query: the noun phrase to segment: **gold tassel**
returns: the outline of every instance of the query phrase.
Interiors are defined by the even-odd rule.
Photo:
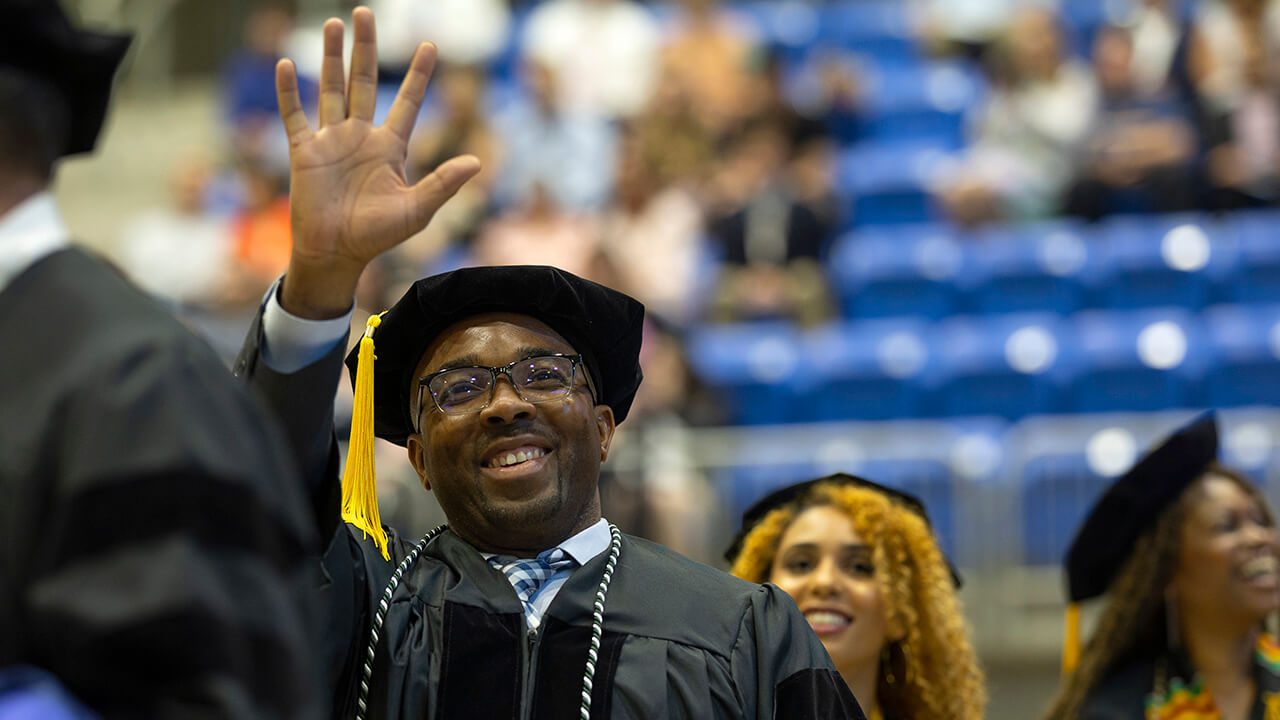
[[[1078,665],[1080,656],[1080,603],[1073,602],[1068,605],[1065,616],[1064,646],[1062,656],[1062,672],[1064,676],[1072,674]]]
[[[380,324],[380,314],[368,318],[366,330],[359,345],[352,419],[347,459],[342,482],[341,516],[344,521],[362,530],[367,538],[371,536],[385,560],[390,561],[387,535],[381,524],[377,498],[374,462],[374,443],[373,380],[375,363],[373,332]]]

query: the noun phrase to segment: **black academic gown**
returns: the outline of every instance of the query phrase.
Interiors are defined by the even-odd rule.
[[[620,559],[607,596],[602,645],[593,688],[591,718],[684,719],[863,718],[854,699],[792,600],[776,587],[749,584],[641,539],[623,535]],[[519,601],[508,581],[471,546],[447,530],[427,547],[393,595],[377,648],[369,696],[370,718],[464,718],[576,718],[591,622],[590,606],[607,559],[603,552],[573,573],[552,602],[537,634],[527,635]],[[350,717],[369,636],[369,624],[390,574],[416,538],[402,539],[389,529],[391,564],[360,531],[337,522],[337,462],[332,440],[331,400],[341,365],[342,347],[297,374],[280,375],[260,362],[260,323],[253,328],[235,369],[280,410],[300,458],[308,467],[320,523],[334,534],[323,563],[328,583],[318,593],[330,615],[328,660],[337,717]]]
[[[0,388],[0,669],[30,664],[54,673],[71,693],[105,717],[308,718],[322,713],[315,695],[320,682],[306,610],[315,572],[304,556],[317,552],[319,544],[292,461],[274,425],[204,344],[106,264],[80,250],[66,249],[40,259],[0,292],[0,337],[4,337]]]
[[[1137,660],[1125,663],[1109,674],[1096,686],[1086,700],[1079,720],[1125,720],[1150,717],[1154,720],[1205,720],[1219,716],[1208,697],[1198,697],[1189,690],[1196,685],[1196,674],[1184,653],[1173,653],[1154,659]],[[1280,650],[1272,639],[1262,636],[1255,654],[1254,674],[1257,691],[1248,718],[1252,720],[1275,720],[1280,717]],[[1163,693],[1154,693],[1158,667],[1165,678]],[[1178,687],[1186,688],[1187,692],[1179,692]],[[1149,709],[1154,715],[1144,715]]]

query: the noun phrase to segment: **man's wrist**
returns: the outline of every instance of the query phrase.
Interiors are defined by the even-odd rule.
[[[291,314],[303,319],[324,320],[339,317],[349,312],[363,267],[336,262],[328,262],[323,268],[294,256],[282,282],[279,297],[280,306]]]

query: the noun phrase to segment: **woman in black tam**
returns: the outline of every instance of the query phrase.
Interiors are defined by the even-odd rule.
[[[1071,607],[1064,664],[1068,674],[1046,717],[1050,720],[1145,718],[1149,720],[1273,720],[1280,717],[1280,646],[1263,625],[1280,607],[1280,545],[1273,513],[1256,487],[1246,477],[1217,463],[1218,433],[1213,415],[1206,415],[1170,437],[1109,488],[1087,517],[1067,556],[1067,573]],[[1077,652],[1078,603],[1108,593],[1108,603],[1082,655]]]

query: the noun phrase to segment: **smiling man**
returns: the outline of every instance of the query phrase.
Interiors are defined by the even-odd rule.
[[[619,531],[602,517],[598,481],[616,428],[626,417],[641,378],[638,361],[644,308],[630,297],[552,267],[469,268],[420,280],[386,313],[375,319],[347,360],[357,385],[352,444],[340,494],[331,411],[357,279],[369,261],[415,233],[479,167],[474,157],[451,159],[413,187],[404,184],[404,149],[436,55],[428,43],[419,48],[384,126],[372,125],[376,56],[372,12],[356,9],[350,83],[343,83],[342,22],[332,19],[325,26],[318,129],[312,129],[299,104],[293,65],[282,61],[276,74],[281,113],[290,137],[294,248],[288,272],[269,298],[237,364],[237,372],[275,406],[309,477],[320,530],[333,540],[323,560],[328,581],[318,594],[329,615],[328,662],[336,715],[389,718],[862,718],[858,706],[793,602],[776,588],[746,583]],[[421,539],[402,538],[378,521],[372,485],[370,433],[404,446],[425,487],[436,494],[450,525]]]

